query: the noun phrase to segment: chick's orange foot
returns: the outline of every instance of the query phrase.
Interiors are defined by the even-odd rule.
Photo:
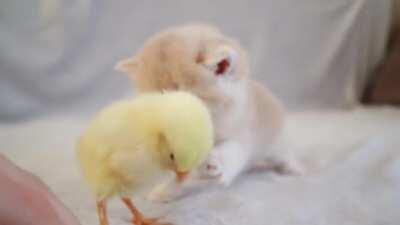
[[[174,225],[170,223],[163,223],[159,222],[159,218],[148,218],[144,217],[142,213],[138,210],[130,199],[125,197],[121,199],[131,212],[133,215],[132,224],[135,225]]]

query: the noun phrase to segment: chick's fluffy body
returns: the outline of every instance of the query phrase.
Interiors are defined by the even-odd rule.
[[[213,134],[211,120],[207,109],[199,99],[190,94],[183,92],[171,92],[155,94],[144,94],[133,100],[121,101],[113,104],[100,112],[80,139],[78,145],[78,156],[83,174],[90,187],[98,199],[103,199],[118,194],[129,194],[155,182],[162,171],[172,168],[171,152],[175,157],[176,169],[183,171],[188,171],[199,165],[207,155],[213,144]]]

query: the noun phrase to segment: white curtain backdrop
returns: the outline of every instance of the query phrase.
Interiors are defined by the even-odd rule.
[[[355,104],[367,76],[382,57],[390,19],[391,0],[346,0],[324,1],[317,0],[213,1],[180,1],[73,0],[41,0],[33,1],[11,0],[1,0],[0,8],[0,121],[10,121],[45,115],[52,113],[86,113],[97,109],[107,103],[130,93],[132,89],[127,77],[117,73],[113,69],[115,62],[124,57],[134,54],[146,39],[154,33],[168,26],[182,24],[193,21],[209,22],[218,26],[228,34],[238,38],[249,53],[253,75],[267,85],[293,110],[319,107],[342,107]]]

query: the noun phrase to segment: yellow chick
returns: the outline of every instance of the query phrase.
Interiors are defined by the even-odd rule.
[[[201,164],[205,159],[213,145],[213,129],[210,115],[206,107],[200,99],[188,93],[179,91],[161,93],[143,94],[132,100],[122,101],[115,103],[101,111],[99,115],[95,118],[79,140],[77,153],[83,175],[89,186],[95,194],[97,201],[97,208],[101,225],[108,225],[106,202],[108,198],[118,195],[134,215],[133,224],[138,225],[157,224],[157,219],[146,219],[134,205],[128,196],[152,183],[156,180],[161,171],[170,170],[175,171],[179,182],[183,181],[188,172]]]

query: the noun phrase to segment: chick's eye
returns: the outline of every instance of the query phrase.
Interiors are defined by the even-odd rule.
[[[173,160],[175,159],[174,154],[172,152],[170,155],[170,159]]]

